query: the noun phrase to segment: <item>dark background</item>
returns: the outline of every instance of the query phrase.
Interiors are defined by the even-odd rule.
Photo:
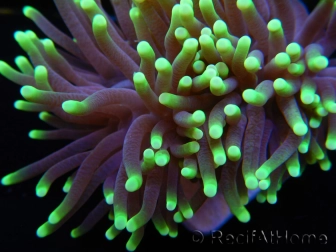
[[[288,244],[281,247],[263,242],[256,242],[252,245],[233,245],[221,244],[216,240],[212,245],[210,237],[206,237],[202,244],[197,244],[193,242],[191,233],[180,225],[178,238],[161,237],[150,222],[147,226],[144,237],[137,251],[148,251],[164,249],[176,249],[183,245],[192,251],[233,251],[242,248],[263,251],[330,251],[336,251],[336,220],[335,216],[336,204],[336,171],[322,172],[318,166],[311,166],[306,169],[302,177],[289,179],[278,194],[278,203],[274,205],[266,204],[260,204],[254,201],[247,205],[253,219],[247,224],[240,223],[234,218],[222,227],[223,237],[227,234],[236,235],[250,233],[254,230],[258,232],[264,231],[267,235],[278,230],[282,234],[287,231],[291,234],[325,234],[328,238],[328,245],[296,245]],[[20,251],[24,249],[30,251],[96,251],[124,251],[129,234],[125,231],[113,241],[107,241],[104,236],[105,230],[110,226],[110,222],[104,219],[89,233],[78,239],[72,239],[69,234],[73,227],[77,227],[89,211],[102,197],[101,191],[97,191],[95,197],[77,214],[60,229],[48,237],[40,239],[35,236],[35,232],[39,225],[45,222],[50,212],[60,203],[64,196],[61,190],[62,183],[56,183],[46,197],[41,199],[35,196],[35,186],[39,178],[35,178],[26,182],[9,187],[0,186],[0,251]],[[65,145],[65,141],[41,141],[28,139],[27,133],[32,129],[47,129],[46,125],[39,121],[37,113],[29,113],[15,110],[13,106],[14,101],[21,98],[19,91],[19,87],[0,76],[1,108],[2,108],[0,138],[0,177],[17,169],[42,158]],[[51,0],[39,1],[35,0],[23,0],[7,1],[1,0],[0,5],[0,58],[13,66],[15,56],[24,53],[13,39],[13,33],[18,29],[24,30],[31,29],[43,37],[34,24],[23,16],[21,10],[24,5],[31,5],[37,8],[59,27],[64,28],[62,23]],[[303,1],[309,4],[309,8],[315,5],[317,1]],[[330,158],[336,163],[335,153],[329,153]]]

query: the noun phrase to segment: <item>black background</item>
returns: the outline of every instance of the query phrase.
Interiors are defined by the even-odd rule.
[[[263,251],[330,251],[336,251],[336,220],[335,216],[336,204],[336,171],[322,172],[318,166],[311,166],[306,169],[302,177],[288,180],[278,194],[278,203],[274,205],[260,204],[254,201],[247,205],[253,219],[247,224],[240,223],[234,218],[221,228],[223,235],[230,234],[236,235],[250,233],[254,230],[258,232],[264,231],[267,235],[278,230],[282,235],[286,230],[291,234],[325,234],[328,238],[328,245],[297,245],[287,244],[280,247],[262,242],[246,245],[233,245],[221,244],[216,239],[212,245],[210,237],[206,237],[202,244],[194,243],[192,239],[192,234],[183,227],[179,225],[179,236],[175,239],[160,236],[150,222],[147,226],[144,237],[137,251],[151,251],[163,249],[179,249],[182,245],[193,251],[234,251],[240,249],[249,249]],[[95,197],[77,214],[60,229],[48,237],[41,239],[36,237],[35,232],[39,225],[45,222],[50,212],[60,203],[64,196],[61,189],[64,178],[60,183],[56,183],[46,197],[41,199],[35,196],[35,186],[39,178],[35,178],[26,182],[9,187],[0,186],[0,251],[20,251],[24,249],[30,251],[96,251],[124,251],[129,234],[125,231],[112,242],[105,239],[104,233],[111,223],[104,218],[92,231],[80,238],[74,240],[70,236],[70,231],[79,224],[90,210],[102,197],[101,191],[97,191]],[[42,158],[65,145],[66,141],[41,141],[28,139],[27,133],[32,129],[48,129],[46,125],[39,121],[37,113],[29,113],[15,110],[13,106],[14,101],[21,98],[19,91],[19,87],[0,76],[1,111],[0,150],[0,177],[32,162]],[[24,5],[31,5],[37,8],[53,22],[63,29],[64,27],[51,0],[40,1],[36,0],[22,0],[8,1],[0,0],[0,59],[4,60],[12,65],[16,56],[24,53],[13,39],[13,33],[18,29],[23,30],[32,29],[43,37],[34,24],[23,16],[21,10]],[[311,9],[318,1],[305,1]],[[336,163],[335,153],[330,152],[328,156]]]

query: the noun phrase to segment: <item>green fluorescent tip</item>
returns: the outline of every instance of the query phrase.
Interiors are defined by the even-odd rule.
[[[208,197],[214,197],[216,195],[217,191],[217,185],[212,183],[205,183],[204,186],[204,194]]]
[[[48,218],[48,222],[52,224],[56,224],[61,220],[60,216],[55,212],[57,211],[53,211],[49,216]]]
[[[5,186],[7,186],[13,184],[13,175],[11,174],[9,174],[5,176],[1,179],[1,184]]]
[[[48,226],[51,225],[47,222],[43,224],[37,229],[36,234],[39,238],[42,238],[48,236],[50,233]]]
[[[115,216],[115,224],[114,222],[116,229],[121,230],[122,230],[126,227],[127,221],[127,219],[126,215],[122,214],[121,214],[117,216]]]
[[[132,192],[136,191],[137,190],[141,187],[142,181],[139,177],[135,176],[131,176],[126,182],[125,187],[127,191]]]

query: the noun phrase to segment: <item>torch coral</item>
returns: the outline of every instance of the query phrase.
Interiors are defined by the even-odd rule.
[[[126,245],[128,250],[135,250],[143,237],[145,225],[151,220],[160,234],[175,237],[177,233],[177,223],[184,223],[189,228],[206,232],[218,227],[232,213],[240,222],[249,222],[250,215],[246,208],[249,198],[256,194],[259,202],[277,203],[277,191],[287,177],[299,177],[307,165],[318,163],[326,172],[331,166],[326,150],[336,150],[335,60],[328,59],[336,48],[336,6],[334,0],[321,0],[310,16],[298,0],[275,1],[271,0],[205,0],[157,1],[153,0],[111,1],[117,17],[118,24],[105,12],[100,1],[86,0],[63,1],[55,0],[58,11],[71,33],[71,37],[58,30],[38,10],[28,6],[22,11],[49,37],[41,40],[33,31],[17,31],[14,38],[29,57],[19,56],[14,60],[20,72],[4,62],[0,62],[0,74],[22,86],[21,93],[24,99],[16,102],[15,107],[22,111],[40,112],[39,118],[56,130],[32,130],[28,135],[34,139],[72,139],[70,144],[43,159],[5,176],[2,180],[2,185],[13,185],[43,173],[36,187],[36,196],[45,197],[55,179],[70,173],[63,190],[67,193],[63,201],[49,216],[48,221],[38,228],[37,236],[44,237],[54,232],[78,211],[98,187],[102,185],[104,197],[78,228],[72,229],[71,236],[76,238],[90,230],[107,213],[113,224],[106,232],[106,238],[112,240],[124,229],[132,233]]]

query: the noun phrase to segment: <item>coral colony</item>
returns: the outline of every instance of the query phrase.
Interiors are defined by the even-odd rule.
[[[125,247],[134,251],[143,237],[146,224],[151,220],[160,234],[175,237],[177,233],[177,223],[187,223],[187,227],[207,231],[218,226],[231,213],[242,222],[249,222],[250,215],[245,206],[249,200],[249,194],[257,192],[257,201],[273,204],[277,202],[277,193],[286,177],[299,177],[307,165],[318,163],[321,169],[326,171],[332,168],[326,150],[336,150],[336,60],[329,59],[336,47],[336,2],[332,0],[321,0],[310,15],[299,0],[155,0],[111,1],[118,20],[117,25],[103,9],[100,0],[54,0],[59,12],[70,31],[72,38],[56,28],[37,10],[27,5],[22,12],[50,38],[40,39],[33,31],[17,31],[14,38],[29,57],[19,56],[14,60],[19,71],[0,61],[0,73],[13,82],[22,85],[21,92],[24,99],[14,103],[18,110],[38,112],[41,120],[52,126],[56,130],[31,130],[29,136],[34,139],[73,139],[70,144],[46,157],[4,177],[1,184],[8,186],[42,174],[36,188],[37,197],[45,197],[54,181],[65,174],[70,174],[63,188],[66,195],[63,201],[49,216],[48,221],[38,228],[37,236],[44,237],[54,232],[78,211],[98,187],[102,187],[104,197],[78,228],[72,229],[71,236],[75,238],[84,234],[107,213],[112,223],[105,235],[111,241],[125,228],[131,235]]]

